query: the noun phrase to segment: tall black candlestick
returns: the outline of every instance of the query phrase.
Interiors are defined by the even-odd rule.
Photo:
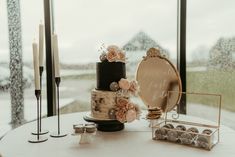
[[[50,131],[46,130],[42,130],[42,92],[40,94],[39,101],[40,99],[39,108],[39,133],[41,135],[46,134]],[[41,66],[39,67],[40,77],[40,86],[41,92],[42,90],[42,75],[44,70],[43,66]],[[38,133],[38,132],[32,132],[33,135],[37,135]]]
[[[58,124],[57,128],[58,126],[57,131],[56,133],[52,133],[50,136],[55,138],[64,137],[68,134],[61,133],[60,126],[60,109],[59,105],[60,107],[59,102],[59,86],[61,81],[60,77],[55,77],[56,88],[57,92],[57,124],[58,122],[57,126]]]
[[[40,136],[40,129],[39,131],[40,123],[40,115],[39,111],[40,107],[40,102],[41,90],[35,90],[35,94],[37,101],[37,135],[35,139],[35,135],[32,139],[28,140],[28,142],[33,143],[39,143],[47,141],[48,139],[44,137]]]

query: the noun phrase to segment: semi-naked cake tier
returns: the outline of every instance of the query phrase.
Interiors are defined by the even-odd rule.
[[[107,62],[97,62],[96,65],[96,74],[97,84],[96,89],[99,90],[103,90],[110,91],[110,85],[112,82],[116,82],[120,81],[121,78],[126,78],[126,70],[125,63],[119,62],[111,62],[105,61]]]
[[[116,104],[117,96],[116,92],[108,91],[97,90],[93,89],[91,93],[91,116],[96,119],[103,120],[114,120],[116,119],[113,111],[114,111],[115,106]],[[126,98],[128,97],[126,96],[125,96]]]

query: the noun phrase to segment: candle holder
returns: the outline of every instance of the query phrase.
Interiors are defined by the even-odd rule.
[[[48,140],[46,137],[41,136],[39,130],[40,132],[40,122],[39,118],[40,119],[39,117],[40,113],[39,115],[40,102],[39,104],[40,100],[41,90],[35,90],[35,94],[37,101],[37,133],[36,135],[38,136],[34,136],[29,140],[27,141],[30,143],[39,143],[44,142]]]
[[[39,107],[39,135],[43,135],[49,133],[49,131],[47,130],[42,130],[42,94],[41,92],[39,99],[40,100]],[[40,77],[40,88],[42,92],[42,75],[44,70],[43,66],[41,66],[39,67]],[[37,135],[38,134],[37,130],[36,132],[32,132],[33,135]]]
[[[56,138],[64,137],[68,135],[66,134],[61,132],[60,127],[60,115],[59,100],[59,89],[60,81],[61,81],[60,77],[55,77],[56,88],[57,96],[57,114],[58,120],[57,118],[58,122],[58,125],[57,132],[52,133],[50,136]]]

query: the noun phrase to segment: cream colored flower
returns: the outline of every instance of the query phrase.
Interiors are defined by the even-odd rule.
[[[125,123],[126,121],[126,112],[123,110],[120,110],[116,111],[116,119],[122,123]]]
[[[137,117],[136,111],[133,109],[129,110],[128,110],[126,114],[126,121],[129,123],[135,120]]]
[[[109,52],[113,52],[117,53],[121,51],[120,50],[118,46],[114,45],[110,45],[109,47],[108,45],[107,51]]]
[[[126,79],[122,78],[118,83],[120,88],[126,90],[128,90],[130,87],[130,82]]]
[[[117,98],[117,106],[118,108],[122,108],[122,109],[126,108],[127,104],[128,106],[129,100],[125,98]]]
[[[117,57],[117,52],[113,51],[108,51],[107,55],[106,56],[106,57],[109,62],[113,62],[116,61],[116,60],[118,56]]]
[[[137,81],[134,80],[130,82],[130,86],[129,90],[133,95],[137,95],[136,94],[138,91],[138,85]]]
[[[117,55],[118,56],[117,59],[122,62],[125,62],[126,61],[126,57],[124,53],[120,50]]]

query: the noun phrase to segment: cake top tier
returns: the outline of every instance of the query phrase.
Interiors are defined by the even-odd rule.
[[[111,62],[105,61],[103,62],[98,62],[96,65],[96,74],[97,84],[96,89],[101,90],[106,90],[110,91],[111,90],[110,87],[111,83],[120,81],[122,78],[126,78],[126,72],[125,63],[119,62]]]
[[[103,62],[121,62],[125,63],[126,59],[126,57],[124,51],[117,46],[115,45],[111,45],[106,48],[103,44],[100,48],[101,53],[100,57],[100,61]]]

